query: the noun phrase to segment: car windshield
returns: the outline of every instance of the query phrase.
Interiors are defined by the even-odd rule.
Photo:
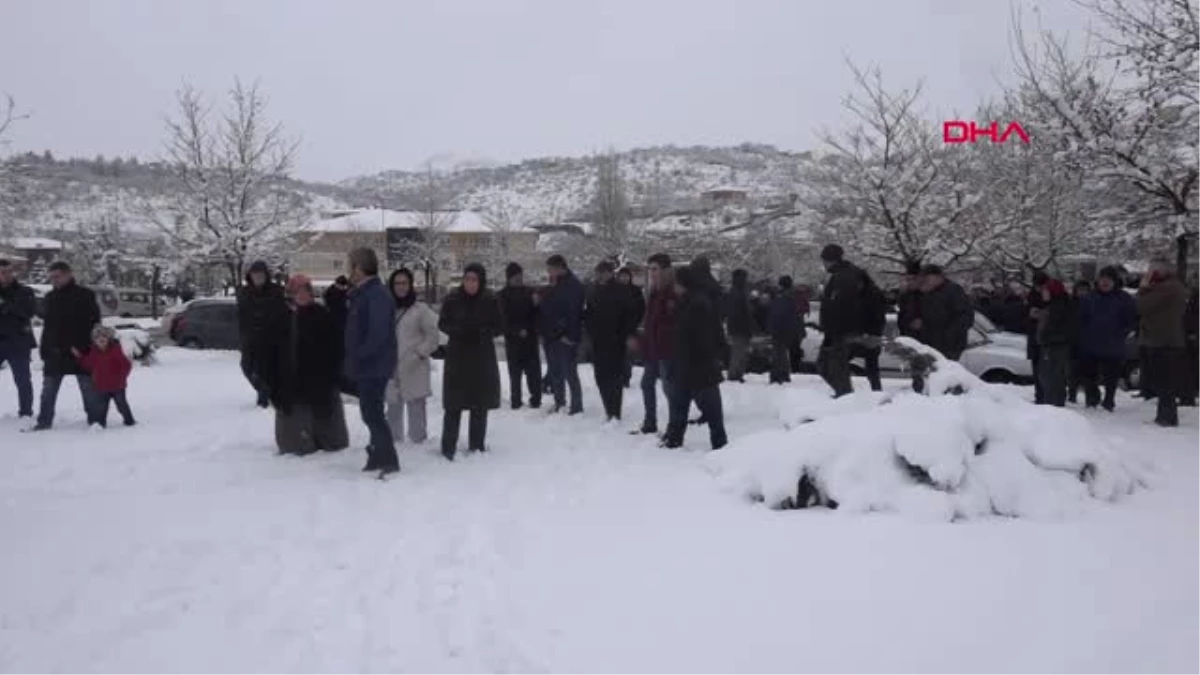
[[[991,320],[981,313],[977,312],[975,315],[975,326],[985,333],[998,333],[1002,330],[996,326]]]

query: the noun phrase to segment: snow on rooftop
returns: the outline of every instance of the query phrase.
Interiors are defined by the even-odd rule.
[[[38,249],[61,250],[63,246],[62,242],[53,239],[34,237],[22,237],[9,240],[10,246],[19,250],[34,250]]]
[[[315,232],[380,232],[390,228],[422,228],[427,221],[426,215],[420,212],[370,208],[357,210],[348,214],[316,221],[309,226],[308,230]],[[487,233],[493,230],[486,225],[482,215],[474,211],[459,211],[443,213],[445,221],[449,223],[442,231],[454,233]],[[533,229],[526,227],[519,230],[533,233]]]

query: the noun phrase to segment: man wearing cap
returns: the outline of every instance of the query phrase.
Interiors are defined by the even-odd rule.
[[[506,358],[510,384],[510,403],[513,410],[522,408],[522,376],[528,384],[530,408],[540,408],[543,389],[536,327],[538,307],[533,291],[524,284],[522,267],[513,261],[505,268],[506,284],[497,294],[502,318],[502,331],[504,335]]]
[[[864,317],[863,297],[867,282],[864,272],[844,259],[844,249],[836,243],[824,247],[819,257],[830,276],[825,285],[819,313],[820,328],[824,336],[818,359],[818,370],[822,377],[833,389],[837,398],[853,392],[849,363],[850,342],[864,333],[863,321]]]
[[[288,311],[283,287],[270,279],[268,266],[265,261],[260,260],[253,263],[246,274],[245,283],[237,292],[241,362],[243,374],[257,392],[257,404],[264,409],[270,406],[269,395],[258,376],[257,361],[265,340],[267,327],[271,325]]]
[[[970,300],[962,287],[946,278],[940,266],[929,264],[921,269],[920,338],[923,343],[937,350],[948,359],[957,361],[966,349],[969,331],[974,322],[974,311]]]

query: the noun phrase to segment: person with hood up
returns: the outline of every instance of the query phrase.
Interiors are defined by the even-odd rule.
[[[1166,427],[1178,426],[1178,396],[1182,383],[1182,375],[1179,371],[1183,365],[1185,341],[1184,321],[1188,300],[1188,290],[1176,277],[1169,261],[1157,259],[1151,263],[1149,274],[1144,275],[1138,289],[1137,304],[1140,317],[1139,345],[1145,349],[1143,376],[1157,397],[1156,424]]]
[[[405,267],[391,273],[388,286],[395,301],[395,326],[397,357],[396,369],[389,385],[387,395],[387,418],[395,442],[405,438],[405,418],[407,415],[408,437],[413,444],[423,443],[427,438],[427,398],[431,396],[431,359],[439,344],[438,315],[426,304],[418,300],[412,272]]]
[[[948,359],[957,361],[966,349],[970,330],[974,322],[974,310],[969,297],[961,286],[946,278],[941,267],[933,264],[922,267],[922,283],[919,336],[922,342],[935,349]]]
[[[851,342],[861,337],[863,330],[864,305],[863,298],[866,287],[866,279],[861,269],[844,259],[844,249],[836,243],[824,247],[820,256],[823,265],[830,276],[824,287],[819,314],[820,329],[824,335],[818,359],[818,371],[833,390],[836,398],[853,392],[849,362]]]
[[[750,345],[754,330],[753,312],[748,284],[748,272],[744,269],[735,269],[732,274],[730,289],[725,298],[725,313],[726,329],[730,343],[730,354],[728,372],[728,379],[732,382],[743,382],[748,362]]]
[[[1115,268],[1107,267],[1100,271],[1094,291],[1083,298],[1079,305],[1079,379],[1085,391],[1085,404],[1089,409],[1099,405],[1111,413],[1115,407],[1115,393],[1125,362],[1126,338],[1137,326],[1136,300],[1121,288],[1120,274]],[[1103,386],[1103,400],[1099,393]]]
[[[350,290],[345,340],[344,376],[351,382],[358,396],[361,416],[370,433],[367,462],[363,468],[363,472],[377,472],[380,480],[401,470],[385,406],[387,389],[397,367],[397,355],[394,299],[379,278],[378,258],[373,248],[359,247],[349,254],[350,280],[354,287]]]
[[[1051,278],[1040,288],[1045,309],[1040,313],[1037,337],[1041,360],[1039,364],[1038,375],[1041,381],[1045,404],[1057,407],[1064,407],[1066,402],[1071,350],[1077,330],[1077,320],[1072,302],[1062,281]]]
[[[546,260],[547,274],[551,282],[546,298],[539,304],[539,320],[549,363],[548,375],[551,380],[555,405],[551,412],[560,412],[567,404],[567,389],[570,394],[569,415],[583,413],[582,388],[579,380],[577,362],[579,345],[582,338],[582,322],[585,299],[584,289],[578,278],[569,268],[564,257],[555,253]]]
[[[100,323],[100,310],[93,291],[78,284],[69,265],[60,261],[50,265],[49,272],[52,289],[44,298],[44,321],[39,352],[43,365],[43,379],[39,414],[35,425],[30,431],[43,431],[51,428],[55,416],[57,399],[63,378],[70,376],[76,377],[87,419],[89,425],[99,424],[96,413],[96,398],[92,380],[87,372],[78,362],[73,352],[87,350],[92,344],[92,329]]]
[[[677,310],[674,346],[674,394],[670,399],[671,412],[667,430],[662,443],[663,447],[678,448],[682,446],[687,425],[687,414],[692,401],[696,403],[709,428],[711,447],[715,450],[725,446],[728,440],[725,430],[720,389],[719,345],[716,332],[712,330],[717,313],[712,304],[710,292],[703,280],[703,275],[688,267],[675,270],[676,293],[681,297]]]
[[[282,287],[271,280],[268,265],[262,259],[252,263],[245,277],[245,284],[238,289],[236,294],[239,328],[241,363],[242,372],[256,392],[258,406],[265,408],[269,407],[269,397],[265,387],[258,380],[257,361],[266,338],[266,329],[287,312],[287,305]]]
[[[502,317],[506,358],[510,387],[510,403],[513,410],[521,409],[522,405],[522,376],[527,381],[530,407],[535,409],[540,408],[543,388],[537,333],[538,302],[532,289],[524,285],[523,270],[519,264],[512,262],[506,266],[506,285],[497,293]]]
[[[279,454],[309,455],[319,450],[332,451],[344,450],[350,443],[339,386],[343,355],[342,336],[330,312],[316,301],[311,279],[304,275],[295,275],[287,281],[286,293],[290,308],[269,326],[256,363],[259,378],[275,411],[275,439]]]
[[[614,266],[605,260],[595,267],[595,282],[585,310],[585,324],[592,346],[592,360],[595,379],[608,422],[621,420],[623,400],[623,381],[628,341],[636,335],[637,321],[633,314],[634,307],[630,301],[628,289],[617,282],[614,277]]]
[[[783,384],[791,381],[791,366],[790,352],[791,346],[798,338],[802,320],[796,311],[793,293],[793,279],[785,274],[778,279],[779,290],[770,305],[767,329],[772,341],[772,362],[769,380],[771,384]]]
[[[631,306],[631,312],[635,322],[634,331],[640,326],[646,309],[646,300],[641,287],[633,283],[633,274],[629,267],[622,267],[617,274],[617,282],[628,289]],[[632,340],[627,351],[623,381],[623,388],[628,388],[631,384],[633,363],[632,353],[636,346],[636,340]]]
[[[665,253],[657,253],[648,257],[647,268],[649,291],[644,318],[641,345],[643,360],[643,373],[640,385],[643,397],[644,415],[641,427],[634,434],[658,434],[657,399],[657,388],[660,382],[669,405],[674,393],[674,350],[677,302],[671,258]]]
[[[348,307],[348,295],[350,288],[349,279],[344,275],[339,275],[335,280],[325,291],[323,295],[324,304],[340,334],[344,334]]]
[[[456,455],[463,411],[469,411],[468,451],[485,452],[488,411],[498,409],[500,404],[500,390],[499,371],[494,340],[502,331],[502,321],[496,297],[487,288],[486,269],[477,262],[465,267],[460,287],[449,295],[442,306],[438,327],[449,339],[446,349],[442,395],[444,410],[441,451],[446,460],[453,461]]]
[[[136,422],[131,411],[126,394],[128,378],[132,371],[132,363],[125,353],[114,329],[97,323],[91,331],[92,344],[85,352],[74,347],[70,348],[82,368],[89,373],[95,393],[93,422],[106,429],[108,412],[110,404],[114,404],[122,417],[124,426],[134,426]]]

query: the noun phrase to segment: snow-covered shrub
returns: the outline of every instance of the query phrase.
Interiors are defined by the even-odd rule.
[[[155,353],[156,349],[148,332],[139,328],[118,328],[116,332],[126,356],[135,362],[148,366],[157,363]]]
[[[1032,405],[1002,387],[989,385],[922,345],[901,344],[929,360],[922,393],[861,393],[833,400],[817,392],[794,391],[781,403],[783,427],[746,437],[709,456],[708,463],[736,492],[774,508],[802,508],[821,504],[850,512],[887,511],[944,521],[993,515],[1051,518],[1072,514],[1091,500],[1113,501],[1146,484],[1141,469],[1130,465],[1080,414],[1063,409]]]

